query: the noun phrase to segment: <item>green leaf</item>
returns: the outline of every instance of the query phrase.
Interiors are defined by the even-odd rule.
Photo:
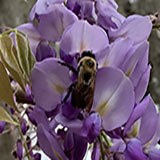
[[[28,47],[26,39],[23,38],[26,38],[17,32],[15,33],[16,37],[17,53],[18,59],[21,67],[23,71],[26,75],[29,79],[29,77],[30,73],[28,72],[30,72],[28,60]]]
[[[18,110],[16,106],[14,101],[11,87],[9,78],[5,69],[2,62],[0,60],[0,100],[1,100],[13,107],[17,112]]]
[[[13,121],[9,114],[4,110],[2,106],[0,106],[0,121],[4,121],[10,123],[10,124],[19,125],[14,121]]]
[[[18,62],[17,61],[16,54],[17,54],[14,45],[13,47],[13,43],[11,37],[9,37],[9,36],[5,34],[4,36],[3,33],[0,37],[0,53],[1,59],[3,63],[10,73],[13,79],[17,82],[18,82],[24,92],[25,92],[25,83],[24,76],[21,70]]]

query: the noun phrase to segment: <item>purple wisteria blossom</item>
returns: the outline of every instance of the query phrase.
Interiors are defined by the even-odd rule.
[[[160,159],[160,151],[157,147],[160,139],[160,115],[150,95],[146,95],[147,88],[150,76],[151,65],[148,63],[149,51],[149,43],[147,40],[151,32],[152,26],[149,16],[132,15],[126,18],[117,11],[118,6],[114,0],[37,0],[30,13],[30,22],[17,27],[18,30],[28,35],[30,47],[36,60],[28,79],[28,86],[26,86],[26,95],[31,99],[32,103],[25,108],[24,114],[28,115],[28,121],[24,117],[20,118],[20,126],[21,136],[26,135],[26,142],[21,140],[17,140],[17,155],[19,159],[23,159],[23,153],[22,144],[27,145],[29,151],[29,155],[37,160],[41,159],[41,154],[33,151],[37,149],[41,150],[52,160],[83,160],[89,149],[92,160],[103,159],[150,160],[156,160]],[[36,132],[36,144],[32,146],[32,139],[28,134],[30,130],[30,125]],[[81,103],[79,99],[85,102],[77,107],[73,102]],[[84,93],[78,93],[80,88],[84,88]],[[82,63],[85,59],[87,66]],[[3,122],[1,122],[2,129],[3,131]],[[78,95],[74,96],[75,92]],[[86,90],[88,91],[86,96]]]

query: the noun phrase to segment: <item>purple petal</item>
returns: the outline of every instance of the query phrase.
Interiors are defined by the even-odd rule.
[[[21,130],[23,134],[24,135],[25,135],[28,129],[27,123],[25,119],[22,119],[21,124]]]
[[[92,114],[88,117],[86,118],[83,124],[83,127],[82,127],[80,135],[88,139],[89,143],[92,143],[95,139],[96,138],[97,138],[100,132],[101,128],[101,118],[98,113],[94,113]]]
[[[26,113],[28,117],[32,124],[35,124],[33,125],[37,126],[37,123],[33,114],[32,113],[34,108],[30,106],[30,108],[29,106],[26,110]]]
[[[130,117],[125,126],[123,134],[124,135],[127,133],[128,129],[132,128],[131,127],[135,122],[136,121],[140,118],[141,118],[141,117],[146,110],[147,107],[149,103],[149,96],[147,96],[142,102],[135,107]]]
[[[69,159],[78,160],[82,160],[86,152],[87,146],[87,140],[84,138],[78,135],[71,132],[68,132],[65,139],[64,144],[65,149],[65,153],[67,153],[67,154],[69,158]]]
[[[2,133],[6,125],[6,122],[2,121],[0,121],[0,133]]]
[[[147,40],[149,36],[152,29],[152,24],[150,20],[149,16],[145,16],[133,15],[125,19],[120,28],[112,30],[109,31],[109,35],[112,40],[114,40],[121,37],[126,38],[128,37],[132,39],[134,42],[136,44],[143,41]]]
[[[147,160],[147,158],[143,152],[142,148],[141,143],[139,140],[135,139],[131,139],[128,143],[126,149],[126,151],[124,153],[125,159],[128,160]]]
[[[56,52],[54,48],[49,45],[47,41],[41,41],[38,45],[36,52],[36,59],[37,61],[41,61],[47,58],[54,57],[56,57]]]
[[[133,87],[130,80],[119,70],[115,68],[110,67],[106,67],[99,70],[98,71],[96,76],[96,80],[94,98],[93,106],[92,110],[96,110],[102,117],[102,122],[103,126],[106,131],[109,131],[121,126],[123,124],[127,121],[131,113],[134,106],[134,94]]]
[[[42,38],[38,32],[36,27],[31,23],[25,23],[27,24],[23,24],[17,27],[18,30],[25,33],[25,35],[26,33],[29,39],[30,46],[34,54],[36,53],[36,49],[39,43],[42,39]]]
[[[85,21],[77,21],[65,31],[62,37],[61,42],[60,48],[62,51],[71,55],[73,55],[76,53],[81,53],[86,50],[92,50],[94,54],[95,53],[103,48],[108,45],[108,38],[104,30],[99,27],[95,25],[91,25]]]
[[[37,129],[37,132],[38,142],[41,148],[46,154],[48,156],[52,159],[55,160],[59,160],[59,158],[58,157],[62,157],[61,158],[61,159],[65,159],[67,160],[67,158],[64,153],[57,139],[49,132],[41,125],[39,125]],[[57,158],[57,154],[58,156]]]
[[[57,3],[62,3],[66,1],[64,0],[37,0],[37,1],[33,7],[30,13],[30,20],[33,21],[36,15],[44,14],[48,11],[46,11],[49,6]]]
[[[150,97],[149,102],[149,103],[146,110],[143,115],[140,122],[140,127],[138,136],[137,136],[140,140],[143,145],[149,141],[150,139],[151,141],[151,139],[155,133],[157,125],[158,119],[158,118],[155,106],[153,101]],[[148,128],[149,126],[149,130]],[[153,118],[150,118],[151,117]]]
[[[44,110],[49,111],[56,109],[57,105],[57,104],[61,102],[61,98],[62,94],[66,91],[69,86],[71,82],[70,83],[69,69],[66,67],[58,63],[58,59],[54,58],[48,58],[41,62],[35,64],[35,65],[31,73],[32,91],[33,94],[35,99],[36,105],[42,107]]]
[[[74,23],[77,19],[77,17],[69,10],[66,7],[59,4],[56,4],[51,6],[47,9],[47,13],[43,14],[39,16],[39,21],[40,21],[38,26],[38,30],[41,36],[45,38],[47,40],[54,42],[59,41],[65,29],[68,26]]]
[[[93,159],[91,160],[98,160],[99,159],[101,155],[100,145],[97,141],[95,144],[94,142],[94,145],[91,158]]]
[[[35,155],[34,153],[34,159],[37,160],[41,160],[41,154],[40,153],[36,153]]]
[[[58,114],[55,118],[55,119],[57,122],[58,123],[64,126],[65,127],[69,128],[70,130],[77,134],[78,133],[80,133],[80,129],[81,130],[83,125],[83,121],[79,120],[80,119],[69,120],[69,119],[65,117],[60,113],[61,114]]]
[[[17,149],[16,154],[17,152],[17,158],[18,156],[19,160],[22,160],[23,154],[23,148],[22,141],[21,140],[17,140]]]
[[[36,125],[41,124],[42,124],[46,127],[48,128],[49,124],[48,118],[47,117],[44,111],[40,108],[36,106],[35,106],[33,110],[30,114],[30,116],[34,118],[34,120],[36,123]]]
[[[67,102],[63,104],[62,107],[62,113],[64,116],[70,120],[76,119],[79,113],[80,113],[80,109],[73,107],[71,103],[69,102]]]

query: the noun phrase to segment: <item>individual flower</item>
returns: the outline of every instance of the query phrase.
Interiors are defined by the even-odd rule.
[[[17,148],[16,152],[17,156],[19,159],[20,160],[22,160],[23,156],[23,149],[22,142],[19,138],[17,141]]]
[[[21,124],[21,130],[23,134],[24,135],[25,135],[28,129],[27,122],[25,119],[22,119]]]

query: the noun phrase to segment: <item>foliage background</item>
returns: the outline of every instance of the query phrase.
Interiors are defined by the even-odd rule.
[[[28,22],[28,18],[31,7],[32,7],[36,0],[0,0],[0,26],[4,26],[15,27],[20,24]],[[160,31],[154,30],[153,30],[149,40],[150,42],[150,62],[152,66],[151,74],[150,83],[148,90],[151,94],[156,104],[160,105]],[[160,9],[160,1],[158,0],[116,0],[119,6],[119,12],[124,15],[127,16],[132,14],[149,15],[154,13]],[[14,159],[10,156],[10,153],[16,140],[17,136],[16,137],[16,132],[15,132],[10,135],[11,134],[6,134],[0,135],[0,150],[1,160],[10,160]]]

